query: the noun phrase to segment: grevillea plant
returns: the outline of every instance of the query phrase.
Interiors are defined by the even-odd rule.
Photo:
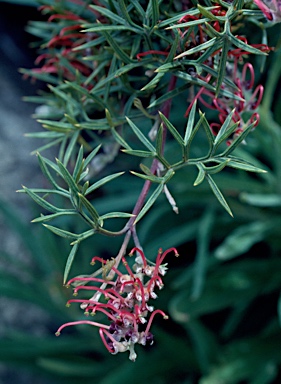
[[[168,316],[161,310],[152,306],[157,297],[157,290],[164,288],[162,279],[167,269],[166,256],[170,254],[179,255],[174,246],[164,251],[160,249],[155,259],[145,256],[145,245],[139,237],[137,227],[163,194],[171,208],[171,215],[180,213],[180,202],[176,201],[177,174],[183,175],[187,167],[194,167],[198,172],[194,182],[195,187],[206,180],[221,206],[232,216],[231,210],[213,176],[228,167],[251,172],[265,172],[234,153],[238,145],[247,143],[247,135],[259,126],[258,108],[263,96],[263,86],[255,83],[254,57],[259,54],[261,63],[272,49],[266,43],[266,28],[259,34],[260,42],[244,33],[251,24],[267,25],[262,12],[250,1],[239,0],[210,2],[183,1],[69,0],[42,0],[40,8],[44,21],[30,23],[28,30],[39,38],[36,68],[22,71],[25,76],[48,83],[48,89],[28,100],[40,104],[35,114],[45,130],[28,136],[46,139],[47,143],[36,151],[41,169],[49,184],[47,188],[25,188],[21,189],[45,210],[41,216],[33,220],[57,235],[69,239],[71,247],[64,271],[64,284],[73,288],[74,295],[89,291],[91,297],[68,300],[68,304],[78,303],[85,314],[85,319],[62,324],[56,334],[69,325],[88,324],[98,328],[102,342],[110,353],[129,351],[129,359],[136,360],[135,344],[153,344],[151,327],[156,315]],[[99,267],[90,274],[69,278],[73,262],[85,240],[98,235],[120,239],[119,252],[111,259],[87,255]],[[124,213],[121,205],[117,211],[101,212],[95,206],[96,197],[103,196],[103,189],[122,176],[136,198],[131,210]],[[45,157],[41,152],[48,148],[59,148],[56,163]],[[70,230],[80,218],[84,224],[83,231],[78,233]],[[103,321],[88,320],[87,315],[104,315]],[[135,178],[144,181],[139,191],[135,191]],[[108,252],[110,241],[104,241],[104,253]],[[130,246],[134,262],[127,257]],[[184,183],[193,182],[186,177]],[[124,224],[115,229],[123,219]],[[53,220],[55,225],[46,224]]]

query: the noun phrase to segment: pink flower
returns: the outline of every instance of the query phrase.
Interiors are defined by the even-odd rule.
[[[114,260],[107,261],[99,257],[95,256],[92,260],[92,265],[96,262],[102,263],[99,273],[94,273],[95,276],[87,277],[76,277],[68,281],[67,286],[73,285],[77,285],[74,289],[74,294],[76,297],[80,290],[91,290],[95,292],[91,299],[72,299],[67,302],[67,307],[72,303],[80,303],[80,307],[85,310],[86,316],[102,313],[107,318],[107,324],[86,320],[65,323],[57,330],[56,335],[60,334],[61,330],[68,326],[83,324],[92,325],[99,328],[99,334],[107,350],[112,354],[128,351],[130,360],[135,361],[137,356],[135,350],[135,345],[139,344],[144,346],[153,344],[153,335],[150,331],[154,317],[158,314],[162,315],[165,320],[169,317],[161,310],[157,309],[150,305],[149,300],[158,298],[154,290],[158,288],[162,289],[164,285],[160,276],[164,275],[166,271],[166,267],[163,263],[167,255],[172,252],[178,257],[177,249],[173,248],[168,249],[164,252],[160,249],[156,258],[155,264],[147,261],[144,254],[140,249],[135,247],[130,251],[129,257],[135,255],[135,262],[131,268],[126,259],[122,257],[125,273],[120,271]],[[97,277],[100,273],[102,277]],[[88,283],[92,285],[83,285]]]

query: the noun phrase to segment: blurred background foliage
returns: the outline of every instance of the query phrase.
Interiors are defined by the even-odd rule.
[[[138,229],[138,233],[146,255],[155,255],[158,249],[177,246],[181,258],[169,259],[169,272],[165,278],[165,289],[159,295],[159,307],[170,314],[169,321],[156,320],[154,328],[156,342],[153,347],[141,351],[135,363],[129,362],[126,355],[111,356],[103,347],[96,328],[82,326],[69,329],[59,339],[54,334],[60,323],[82,319],[83,315],[75,306],[66,309],[65,304],[72,292],[62,287],[63,271],[70,245],[38,225],[32,226],[18,216],[16,208],[0,201],[0,210],[3,220],[15,237],[20,239],[25,248],[26,258],[19,261],[16,254],[1,252],[0,288],[1,296],[6,297],[8,306],[20,306],[16,316],[19,326],[25,315],[25,307],[41,310],[42,327],[36,331],[36,325],[30,323],[28,329],[8,327],[0,337],[0,362],[21,375],[31,371],[35,383],[80,383],[84,380],[90,383],[115,384],[131,382],[138,384],[151,380],[154,384],[178,383],[185,384],[264,384],[281,382],[281,301],[280,297],[281,281],[281,98],[280,88],[281,53],[278,49],[276,53],[271,53],[262,72],[259,58],[255,59],[256,79],[265,85],[265,95],[259,111],[261,119],[259,126],[247,139],[247,145],[240,147],[236,153],[257,166],[267,170],[267,174],[257,174],[231,169],[214,176],[235,215],[233,219],[218,204],[206,182],[195,188],[191,185],[196,177],[195,170],[187,168],[176,174],[171,190],[181,212],[177,216],[163,200],[159,199],[150,213],[146,215]],[[105,186],[95,205],[97,211],[103,211],[106,203],[112,211],[122,209],[126,211],[132,208],[142,184],[141,180],[124,175],[121,182],[116,180]],[[98,236],[85,241],[71,272],[74,277],[82,270],[91,274],[90,260],[95,255],[110,257],[118,252],[120,239],[111,239],[105,255],[105,237]],[[269,45],[280,45],[280,24],[268,29]],[[22,12],[19,1],[13,5],[15,12]],[[32,204],[33,217],[39,216]],[[64,228],[70,225],[65,218]],[[112,163],[111,172],[116,172]],[[75,231],[79,232],[79,222]]]

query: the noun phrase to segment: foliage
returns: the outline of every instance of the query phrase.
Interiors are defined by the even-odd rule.
[[[274,33],[280,26],[264,22],[263,14],[247,3],[196,4],[192,9],[188,2],[135,1],[63,2],[49,0],[40,8],[49,21],[29,23],[29,31],[38,37],[40,53],[36,63],[44,62],[40,69],[22,70],[23,74],[48,82],[48,89],[27,100],[41,104],[35,113],[46,131],[28,135],[46,139],[46,144],[37,150],[40,167],[49,184],[49,188],[22,188],[44,211],[34,220],[69,243],[70,250],[63,270],[58,248],[51,237],[45,246],[47,253],[40,251],[45,234],[39,238],[37,249],[32,249],[34,263],[43,270],[41,279],[30,272],[30,285],[34,295],[22,294],[22,299],[41,305],[52,315],[55,322],[87,323],[79,311],[62,310],[60,305],[66,294],[60,287],[62,281],[76,283],[85,278],[95,283],[98,275],[87,265],[96,253],[102,256],[102,268],[111,257],[114,262],[108,270],[101,269],[101,286],[81,286],[84,290],[95,289],[106,294],[107,274],[118,271],[120,260],[135,246],[139,255],[143,251],[148,257],[139,262],[141,275],[146,265],[164,268],[161,257],[149,260],[161,248],[177,247],[181,258],[168,258],[169,272],[165,278],[165,289],[156,301],[170,317],[168,323],[161,320],[154,324],[157,346],[140,353],[133,367],[121,356],[107,356],[94,328],[77,327],[59,339],[49,337],[40,342],[11,335],[1,342],[6,361],[26,363],[27,355],[15,354],[15,347],[34,343],[30,351],[31,367],[72,383],[88,377],[103,383],[119,383],[124,380],[139,383],[149,379],[161,383],[265,383],[278,382],[280,362],[280,241],[279,237],[280,177],[279,151],[281,136],[277,112],[280,100],[272,103],[279,77],[279,52],[269,58],[270,68],[263,86],[256,83],[270,45],[277,44]],[[153,298],[150,282],[145,285],[126,263],[119,275],[130,274],[130,293],[135,296],[136,284],[142,293],[136,305],[141,314],[134,322],[139,322],[147,308],[147,300]],[[3,273],[4,296],[18,297],[20,280]],[[107,310],[106,314],[110,319],[115,314],[108,304],[98,304],[94,295],[94,312]],[[58,158],[55,163],[42,155],[45,148],[58,148]],[[100,332],[108,351],[120,352],[105,339]],[[123,328],[124,307],[117,314]],[[160,277],[153,272],[152,279],[156,284]],[[89,299],[80,299],[85,309]],[[148,299],[145,299],[144,289],[148,289]]]

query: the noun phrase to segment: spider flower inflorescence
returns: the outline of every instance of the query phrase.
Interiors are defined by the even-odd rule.
[[[107,317],[107,323],[102,323],[86,320],[76,321],[63,324],[57,331],[55,335],[59,336],[62,329],[68,326],[82,324],[88,324],[98,327],[101,339],[108,351],[113,354],[128,351],[130,360],[135,361],[137,356],[135,349],[135,344],[148,345],[152,345],[154,340],[153,334],[150,331],[155,315],[160,314],[165,319],[169,318],[162,310],[154,308],[148,301],[158,298],[155,289],[162,289],[164,285],[162,279],[166,272],[166,264],[162,264],[165,258],[169,253],[173,252],[175,256],[179,256],[176,248],[171,248],[165,251],[159,250],[155,263],[148,262],[142,250],[135,247],[130,251],[129,256],[135,255],[135,261],[131,268],[125,257],[121,257],[125,272],[121,272],[116,259],[108,260],[107,261],[97,256],[93,257],[91,264],[101,263],[101,268],[89,277],[76,277],[69,280],[66,285],[74,285],[73,295],[77,297],[79,290],[87,290],[96,292],[90,299],[72,299],[67,302],[67,306],[74,302],[80,303],[80,307],[84,310],[85,316],[93,316],[100,312]]]

